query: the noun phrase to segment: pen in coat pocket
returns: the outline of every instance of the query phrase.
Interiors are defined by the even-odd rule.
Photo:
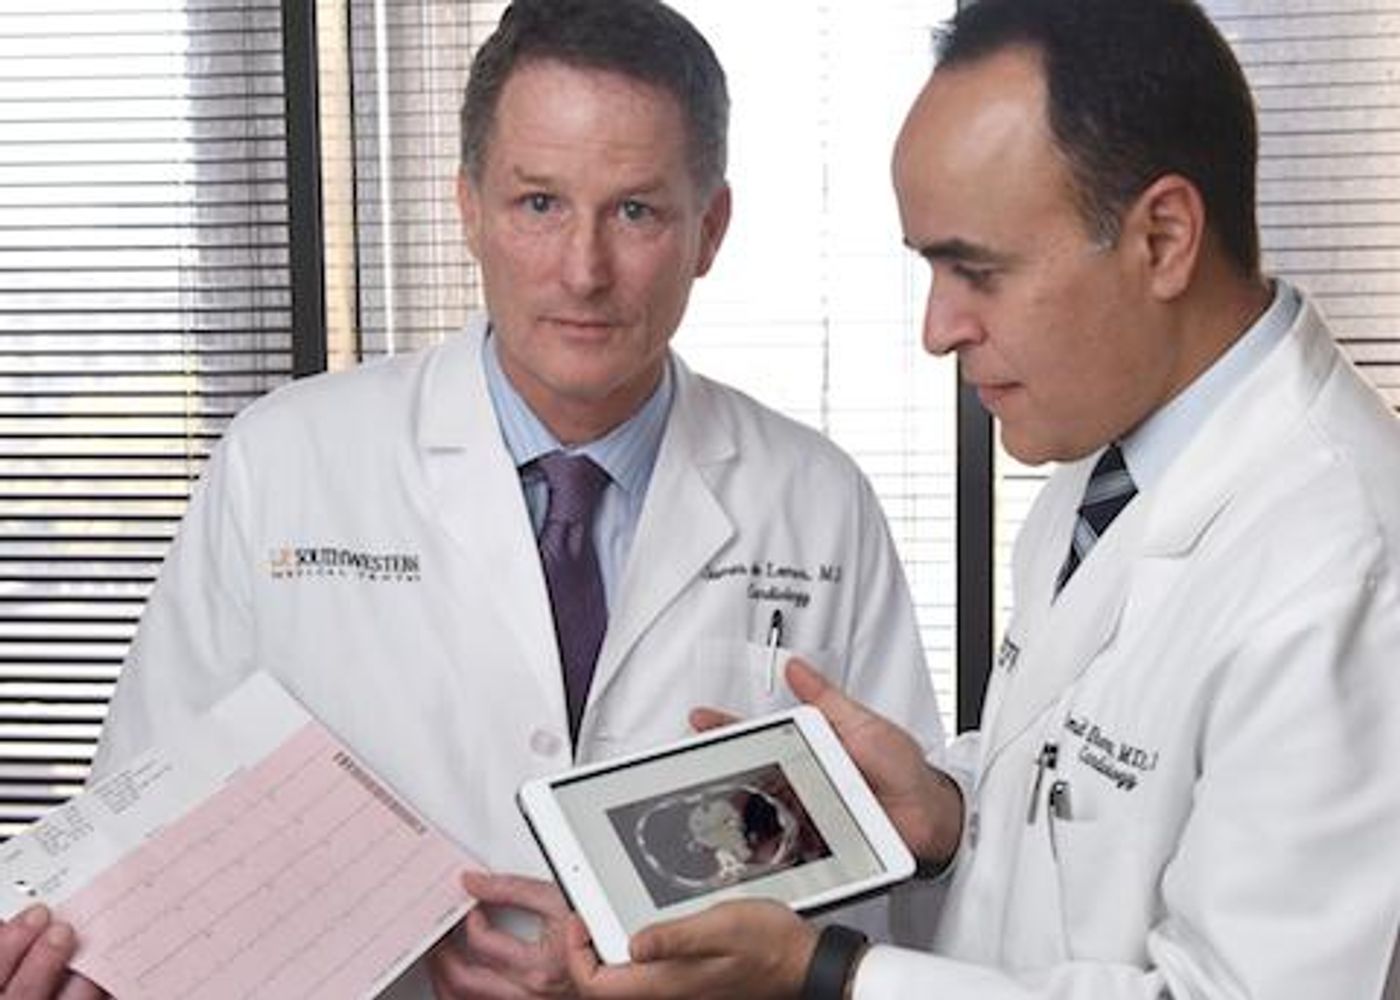
[[[1050,848],[1053,856],[1058,860],[1058,843],[1056,837],[1056,821],[1069,821],[1072,817],[1069,782],[1060,778],[1052,783],[1048,794],[1047,827],[1050,838]]]
[[[771,614],[766,640],[766,645],[768,650],[766,671],[766,689],[769,694],[774,693],[776,680],[776,664],[779,647],[782,641],[783,617],[781,611],[775,609]]]

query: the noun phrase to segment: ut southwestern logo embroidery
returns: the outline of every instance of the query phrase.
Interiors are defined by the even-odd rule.
[[[417,554],[371,552],[335,546],[289,546],[271,549],[267,568],[272,579],[350,578],[373,582],[417,582],[421,579],[420,558]]]

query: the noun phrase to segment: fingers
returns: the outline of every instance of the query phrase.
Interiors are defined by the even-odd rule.
[[[107,1000],[108,994],[91,981],[80,975],[70,974],[63,988],[59,993],[56,1000]]]
[[[509,933],[492,927],[485,914],[478,908],[469,913],[465,921],[465,955],[475,964],[483,964],[493,968],[525,967],[530,964],[536,950],[533,945],[522,940]]]
[[[466,951],[460,931],[447,936],[433,948],[428,957],[428,969],[435,996],[439,1000],[506,1000],[528,996],[523,989],[489,966],[481,963],[479,957]],[[471,927],[465,927],[466,936],[469,940],[473,934]],[[479,912],[474,910],[470,916],[477,916]]]
[[[689,714],[688,720],[692,728],[697,731],[704,731],[724,726],[737,721],[739,717],[716,709],[701,707],[692,710]]]
[[[448,936],[433,949],[428,962],[435,992],[439,998],[468,998],[490,1000],[524,997],[552,997],[566,994],[569,984],[564,952],[564,925],[570,913],[561,893],[553,884],[526,877],[471,872],[463,874],[462,885],[482,904],[470,910],[457,933]],[[524,940],[492,923],[487,911],[493,905],[529,911],[543,916],[544,928],[538,940]]]
[[[33,943],[47,926],[50,918],[47,908],[40,906],[31,906],[13,919],[0,924],[0,985],[7,984],[27,954]]]
[[[587,934],[576,921],[567,928],[567,955],[569,970],[578,991],[589,1000],[664,1000],[678,998],[789,997],[798,994],[815,945],[815,932],[787,907],[771,901],[743,900],[723,903],[694,916],[653,925],[632,937],[630,965],[602,966],[587,947]]]
[[[491,905],[511,906],[531,911],[544,917],[561,920],[571,912],[562,893],[554,883],[524,876],[468,871],[462,874],[461,882],[468,893],[479,901]]]
[[[847,698],[820,673],[799,657],[791,657],[785,667],[785,675],[789,686],[801,701],[814,705],[835,723],[837,715],[850,715],[852,711],[865,715],[869,714]],[[698,731],[713,729],[739,721],[740,717],[733,714],[709,707],[700,707],[691,710],[688,716],[691,727]]]
[[[601,964],[591,946],[591,940],[587,930],[581,919],[572,916],[566,926],[565,952],[568,970],[571,978],[576,986],[585,988],[595,983]]]
[[[800,700],[820,709],[835,726],[839,719],[852,720],[877,718],[873,714],[845,696],[820,673],[799,657],[791,657],[786,663],[785,674],[789,687]],[[698,731],[713,729],[739,721],[739,716],[709,707],[691,709],[688,719],[692,728]]]
[[[737,900],[719,904],[694,915],[652,924],[633,936],[629,949],[634,962],[651,962],[682,959],[688,960],[730,955],[760,941],[765,948],[770,941],[772,928],[800,921],[786,906],[765,900]]]
[[[657,967],[634,963],[617,966],[602,965],[592,947],[589,935],[581,920],[574,916],[567,925],[566,946],[567,967],[574,987],[579,995],[587,1000],[662,1000],[687,996],[684,983],[678,983],[671,967]]]
[[[635,934],[629,943],[629,951],[633,961],[643,963],[697,957],[722,953],[722,945],[713,937],[717,929],[713,919],[706,920],[714,911],[710,910],[688,918],[662,922],[648,926]]]
[[[464,888],[486,906],[506,906],[535,913],[543,919],[544,927],[538,939],[527,941],[508,931],[494,927],[481,905],[469,913],[464,923],[466,932],[465,955],[473,964],[482,964],[525,982],[537,991],[549,988],[565,976],[561,950],[562,927],[571,912],[561,891],[552,883],[524,876],[466,872],[461,879]]]
[[[430,978],[435,1000],[530,1000],[532,995],[500,975],[484,967],[463,965],[449,973],[439,965],[429,964]]]
[[[45,1000],[55,997],[68,974],[67,966],[76,948],[76,938],[70,925],[54,921],[46,906],[34,906],[26,910],[15,919],[0,925],[0,982],[7,1000]]]
[[[786,664],[785,677],[790,688],[799,699],[820,709],[835,725],[838,719],[853,712],[863,715],[870,714],[856,703],[847,698],[818,671],[800,657],[792,657]]]
[[[922,757],[916,742],[910,735],[880,714],[852,699],[814,668],[798,657],[788,660],[785,676],[790,687],[800,700],[818,709],[828,720],[848,749],[854,751],[853,742],[864,740],[877,740],[887,743],[892,741],[906,745]]]

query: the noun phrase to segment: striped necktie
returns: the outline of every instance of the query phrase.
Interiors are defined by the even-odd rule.
[[[1060,592],[1097,541],[1137,493],[1137,489],[1128,471],[1120,447],[1115,443],[1104,450],[1093,468],[1077,516],[1070,549],[1057,578],[1055,595]]]

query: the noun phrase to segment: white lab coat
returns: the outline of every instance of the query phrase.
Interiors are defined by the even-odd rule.
[[[482,323],[436,349],[289,386],[256,402],[235,420],[205,471],[148,605],[115,694],[99,752],[99,771],[160,737],[174,717],[203,710],[256,668],[267,669],[427,817],[492,870],[547,874],[516,807],[514,793],[527,778],[561,771],[571,762],[560,666],[545,583],[518,477],[495,420],[481,366]],[[904,578],[874,494],[852,461],[821,436],[691,372],[677,359],[675,398],[628,561],[616,593],[581,729],[577,760],[591,762],[686,735],[688,708],[711,704],[749,715],[793,704],[781,680],[768,691],[765,637],[773,608],[785,614],[784,650],[804,654],[843,686],[913,729],[934,753],[944,739]],[[314,565],[297,565],[297,549],[341,552]]]
[[[1342,357],[1310,302],[1287,337],[1214,413],[1159,483],[1127,508],[1052,604],[1052,589],[1094,456],[1056,471],[1038,499],[1017,542],[1014,565],[1015,610],[992,681],[980,732],[955,742],[951,755],[965,764],[971,813],[932,953],[873,948],[857,974],[856,997],[1003,1000],[1188,1000],[1376,1000],[1380,995],[1400,912],[1400,425]],[[1046,743],[1058,746],[1058,762],[1035,787],[1035,757]],[[1056,780],[1068,787],[1057,817],[1049,799]]]

